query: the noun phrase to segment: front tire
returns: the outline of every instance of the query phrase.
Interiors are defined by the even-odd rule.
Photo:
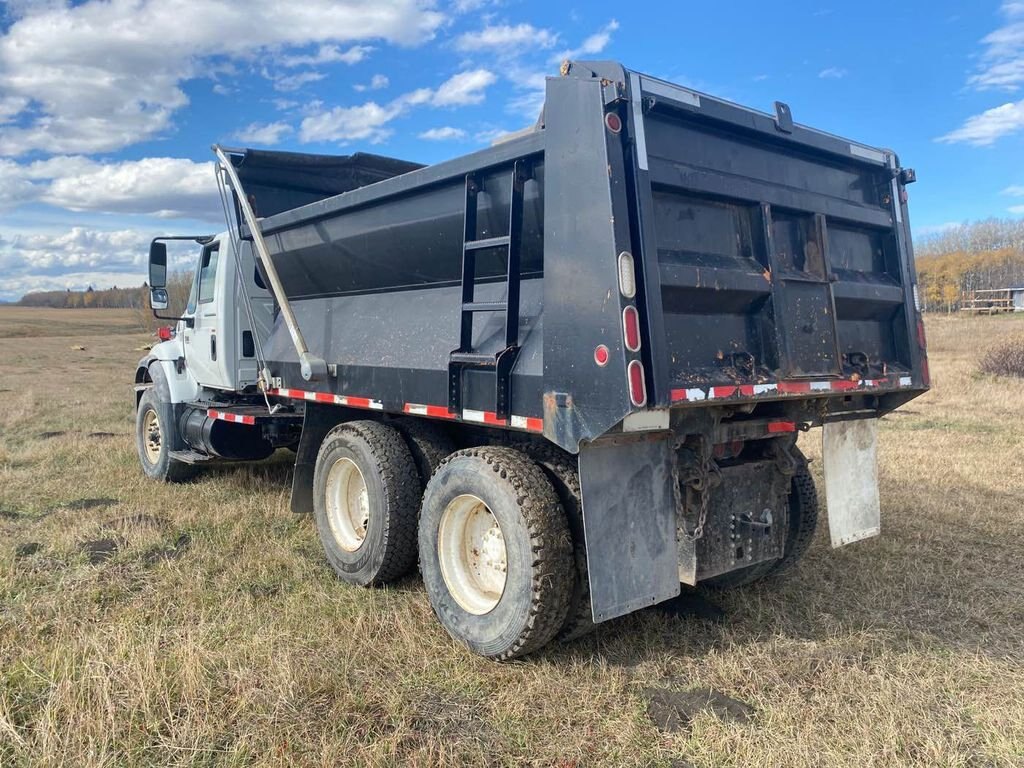
[[[487,447],[462,450],[448,457],[434,473],[425,491],[419,526],[420,567],[432,609],[451,636],[479,655],[500,660],[515,658],[540,649],[556,636],[565,621],[573,585],[572,543],[566,517],[554,489],[541,469],[520,452],[509,448]]]
[[[176,428],[171,404],[160,401],[156,388],[152,387],[144,392],[139,402],[136,414],[136,447],[142,470],[147,477],[167,482],[181,482],[191,479],[196,473],[195,466],[175,459],[170,455],[173,443],[173,432]]]
[[[404,439],[395,429],[379,422],[357,421],[338,425],[328,433],[319,451],[314,469],[314,514],[319,535],[329,562],[343,581],[362,586],[380,585],[399,579],[411,570],[416,560],[416,523],[419,500],[419,481],[416,466]]]

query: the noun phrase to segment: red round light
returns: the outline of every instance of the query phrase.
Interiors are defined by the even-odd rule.
[[[599,366],[603,366],[607,364],[610,356],[608,347],[602,344],[595,347],[594,356],[595,363]]]
[[[608,112],[605,117],[606,126],[612,133],[616,134],[620,133],[622,126],[622,121],[618,114],[613,112]]]

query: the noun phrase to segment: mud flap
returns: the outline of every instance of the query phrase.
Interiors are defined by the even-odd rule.
[[[823,429],[823,460],[829,528],[833,548],[878,535],[880,531],[880,505],[878,488],[877,447],[878,423],[876,418],[831,422],[825,423]]]
[[[607,437],[582,445],[579,458],[584,528],[593,618],[595,622],[603,622],[679,595],[676,504],[673,483],[674,442],[670,432],[655,435]]]

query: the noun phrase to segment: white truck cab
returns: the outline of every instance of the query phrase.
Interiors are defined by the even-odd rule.
[[[140,362],[136,372],[137,436],[143,469],[153,477],[175,480],[189,475],[195,463],[215,458],[244,459],[264,458],[278,445],[291,445],[297,439],[292,430],[301,421],[300,414],[285,412],[270,420],[270,410],[257,387],[259,373],[258,350],[270,333],[274,320],[274,300],[257,265],[250,243],[224,233],[214,236],[173,236],[154,239],[150,251],[150,299],[155,313],[168,307],[166,240],[192,240],[199,246],[187,304],[181,316],[156,315],[175,324]]]
[[[200,388],[236,392],[255,385],[257,380],[256,343],[268,337],[273,321],[273,300],[260,274],[249,242],[243,240],[237,253],[229,236],[222,234],[201,243],[187,305],[182,316],[176,319],[176,336],[190,376]],[[255,330],[250,327],[242,292],[246,294],[252,307]],[[157,264],[162,247],[167,253],[161,237],[152,243],[157,250]],[[152,284],[153,279],[159,280],[159,275],[151,274],[151,287],[157,289],[165,287]],[[160,357],[164,357],[157,348],[153,349]]]

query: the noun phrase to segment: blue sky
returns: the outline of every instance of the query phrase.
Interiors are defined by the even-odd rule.
[[[920,179],[911,190],[912,221],[919,236],[968,219],[1024,215],[1024,94],[1024,0],[862,2],[671,2],[655,12],[649,3],[567,3],[472,0],[309,0],[296,4],[265,0],[109,0],[64,4],[50,0],[13,0],[0,9],[0,301],[33,289],[136,284],[144,278],[145,242],[155,234],[220,229],[209,151],[212,142],[344,155],[361,149],[427,163],[475,150],[500,134],[532,123],[540,106],[544,75],[555,75],[560,58],[614,58],[635,69],[764,110],[777,99],[790,103],[796,120],[864,143],[895,148]]]

